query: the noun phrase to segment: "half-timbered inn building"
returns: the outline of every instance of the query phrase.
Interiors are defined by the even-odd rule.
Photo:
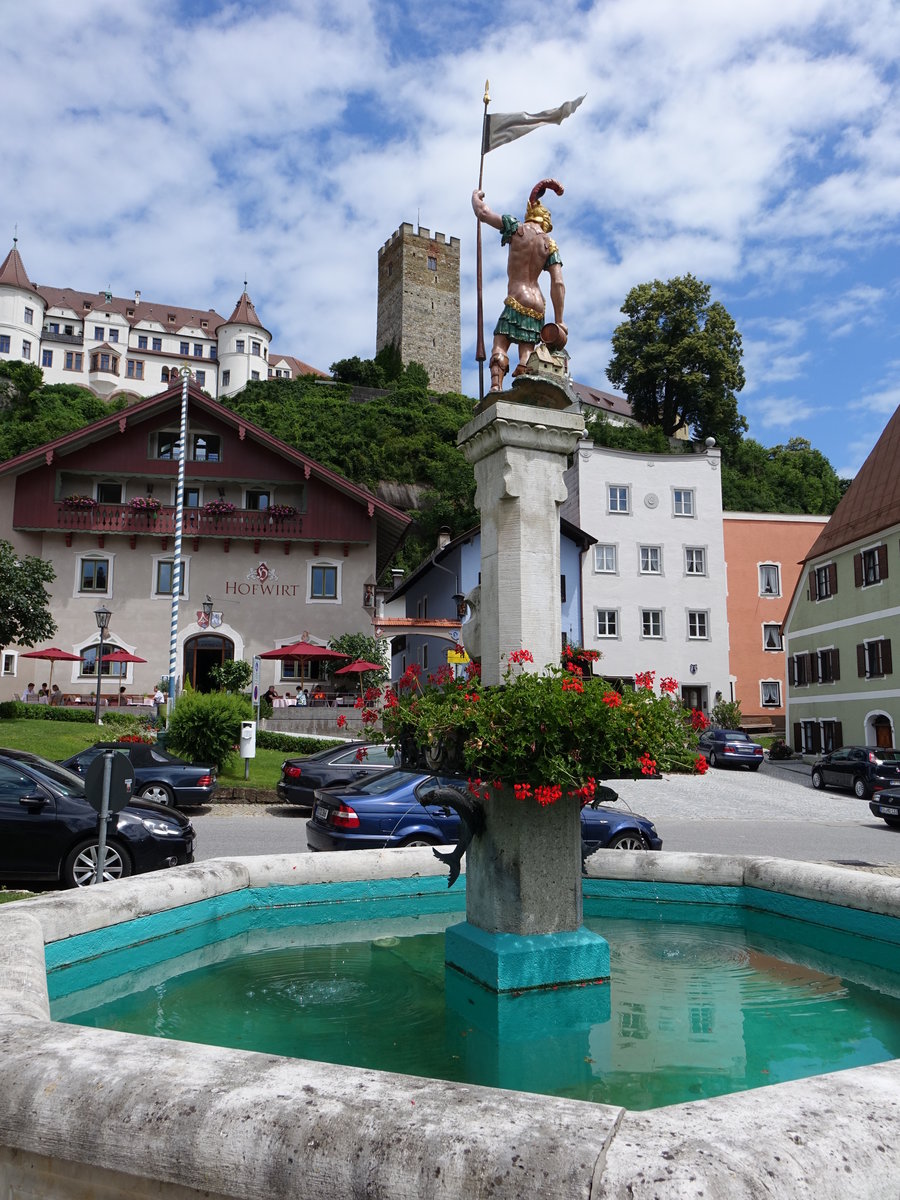
[[[303,639],[322,645],[344,632],[371,632],[376,583],[407,528],[409,517],[209,398],[192,382],[189,387],[183,504],[182,575],[177,627],[177,675],[197,687],[205,687],[210,667],[227,659],[242,659]],[[94,612],[103,606],[112,611],[104,646],[125,650],[147,663],[103,663],[104,693],[149,694],[169,670],[182,388],[180,382],[168,390],[0,465],[0,532],[20,553],[39,556],[55,568],[51,610],[58,627],[54,642],[79,660],[56,664],[54,680],[67,695],[87,700],[96,687],[99,632]],[[3,648],[0,699],[11,699],[39,676],[43,665],[22,658],[16,646]],[[267,661],[262,684],[295,683],[297,663]]]

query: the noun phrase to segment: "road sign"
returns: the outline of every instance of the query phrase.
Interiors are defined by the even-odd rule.
[[[448,664],[454,664],[463,665],[468,664],[471,660],[465,650],[447,650],[447,660]]]
[[[106,759],[111,757],[106,813],[117,813],[131,800],[133,792],[133,769],[129,759],[115,750],[96,756],[90,764],[85,777],[85,798],[98,813],[103,813],[104,801],[104,782]]]

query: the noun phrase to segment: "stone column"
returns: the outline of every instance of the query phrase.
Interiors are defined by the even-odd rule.
[[[483,684],[500,684],[509,652],[523,648],[532,652],[535,672],[561,660],[560,507],[566,496],[563,474],[585,426],[579,413],[498,397],[461,430],[457,443],[474,466],[481,521],[480,650]],[[467,921],[446,930],[446,964],[498,995],[609,979],[609,945],[582,925],[580,806],[568,797],[545,811],[533,801],[517,802],[511,790],[493,793],[485,803],[486,830],[474,839],[467,852]],[[530,380],[529,395],[564,392],[560,386]]]
[[[532,651],[535,671],[560,660],[561,644],[560,557],[559,507],[567,496],[563,476],[568,460],[585,428],[581,415],[498,398],[461,429],[457,442],[474,468],[477,487],[476,504],[481,513],[481,610],[480,614],[482,681],[492,685],[501,682],[505,655],[521,647]]]

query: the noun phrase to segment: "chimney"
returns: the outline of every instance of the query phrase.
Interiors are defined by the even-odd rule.
[[[140,303],[141,297],[141,290],[135,290],[134,296],[135,304]]]
[[[448,545],[451,540],[451,529],[447,526],[443,526],[438,530],[437,543],[437,547],[438,551],[442,550]]]

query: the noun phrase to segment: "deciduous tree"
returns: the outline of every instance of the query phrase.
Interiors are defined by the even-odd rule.
[[[690,274],[663,282],[658,280],[638,285],[629,292],[621,311],[627,315],[612,334],[613,356],[606,372],[613,386],[622,388],[633,408],[635,417],[644,425],[659,425],[668,437],[685,428],[698,438],[714,437],[721,445],[734,444],[748,425],[737,409],[736,393],[744,386],[741,338],[729,313],[719,301],[710,302],[710,287]]]
[[[0,540],[0,649],[13,644],[30,647],[40,640],[50,638],[56,631],[56,624],[49,612],[50,596],[45,586],[54,580],[55,572],[50,564],[34,556],[18,554],[9,542]]]

